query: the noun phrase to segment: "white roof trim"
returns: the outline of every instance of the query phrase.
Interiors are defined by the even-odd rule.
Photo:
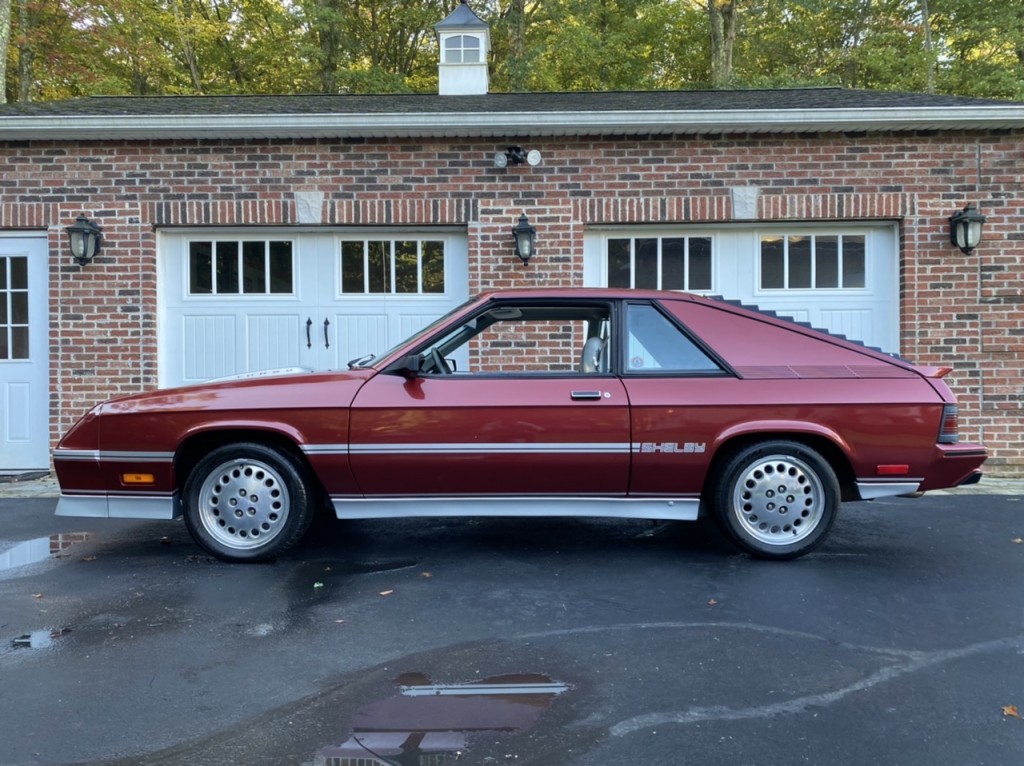
[[[500,113],[488,112],[276,114],[119,115],[0,116],[0,140],[207,139],[379,137],[475,137],[736,133],[777,133],[1024,128],[1024,105],[1009,106],[921,107],[869,109],[617,111]]]

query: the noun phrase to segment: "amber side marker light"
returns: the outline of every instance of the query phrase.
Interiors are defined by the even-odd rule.
[[[126,473],[121,475],[121,480],[124,485],[134,485],[155,484],[155,478],[154,474],[148,473]]]

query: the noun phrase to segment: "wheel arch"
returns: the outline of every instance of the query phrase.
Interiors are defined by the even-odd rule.
[[[180,443],[174,455],[174,469],[177,488],[183,490],[191,472],[203,457],[213,450],[226,445],[247,442],[260,444],[280,450],[296,461],[303,471],[313,493],[322,501],[326,497],[326,492],[319,478],[299,446],[290,436],[274,430],[240,427],[236,426],[209,429],[191,434]]]
[[[819,453],[830,465],[835,473],[839,483],[843,501],[859,499],[855,474],[850,459],[841,445],[829,435],[818,431],[773,428],[768,430],[746,431],[730,435],[717,444],[706,475],[705,492],[713,484],[713,480],[733,455],[748,447],[761,442],[782,440],[799,443]]]

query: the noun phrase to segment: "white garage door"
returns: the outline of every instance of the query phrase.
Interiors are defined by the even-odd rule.
[[[278,368],[345,369],[349,360],[369,353],[380,353],[467,299],[467,246],[465,233],[429,231],[302,232],[265,230],[232,234],[221,231],[163,232],[160,238],[160,280],[159,385],[174,386],[248,372]]]
[[[893,353],[899,353],[897,245],[896,225],[783,225],[705,229],[693,227],[589,231],[585,243],[585,280],[588,285],[674,289],[721,296],[786,316]]]

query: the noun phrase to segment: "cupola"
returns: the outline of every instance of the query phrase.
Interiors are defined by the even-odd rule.
[[[488,93],[488,59],[490,46],[489,25],[476,15],[465,0],[461,0],[456,9],[444,20],[434,25],[439,44],[440,58],[438,69],[440,95],[482,95]]]

